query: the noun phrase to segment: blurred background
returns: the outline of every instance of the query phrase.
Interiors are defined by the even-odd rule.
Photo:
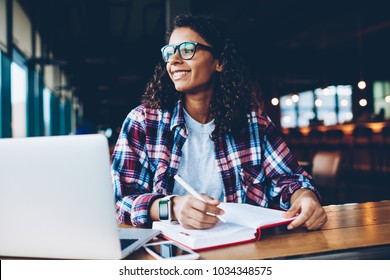
[[[265,109],[282,132],[289,146],[300,162],[315,178],[324,196],[324,204],[390,199],[389,173],[390,169],[390,14],[385,1],[318,1],[182,0],[0,0],[0,138],[93,133],[104,133],[113,146],[123,121],[130,110],[138,105],[146,83],[151,77],[154,67],[161,58],[160,49],[165,43],[165,34],[173,17],[181,13],[205,14],[219,18],[229,25],[248,67],[261,86]]]

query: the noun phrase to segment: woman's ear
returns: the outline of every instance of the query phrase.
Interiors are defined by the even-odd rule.
[[[217,73],[218,72],[222,72],[223,68],[223,64],[221,60],[219,58],[218,60],[216,68]]]

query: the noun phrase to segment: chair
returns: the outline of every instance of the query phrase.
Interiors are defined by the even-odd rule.
[[[374,144],[372,140],[373,136],[373,130],[367,127],[359,127],[359,126],[354,129],[353,134],[352,148],[350,156],[350,166],[353,171],[363,172],[370,173],[376,169],[375,158]]]
[[[380,170],[382,173],[389,174],[390,172],[390,125],[382,128],[382,152],[380,155]]]
[[[318,189],[319,190],[323,200],[322,202],[324,205],[331,204],[339,203],[340,199],[341,189],[339,177],[341,167],[342,155],[341,151],[320,151],[315,154],[313,158],[312,173],[313,178]]]
[[[294,128],[289,130],[288,135],[286,139],[286,142],[288,146],[291,150],[293,154],[298,161],[310,161],[308,150],[305,142],[305,138],[300,130],[296,128]]]
[[[307,137],[308,141],[308,145],[310,161],[312,161],[314,156],[317,152],[318,151],[323,150],[323,146],[324,142],[323,143],[324,136],[324,132],[315,129],[311,129]]]
[[[322,144],[324,135],[324,132],[319,130],[313,129],[311,129],[308,135],[309,138],[311,143],[318,144]]]
[[[325,137],[326,149],[329,150],[339,150],[345,148],[344,146],[345,144],[344,137],[344,133],[342,130],[336,129],[333,129],[325,131]]]
[[[375,150],[376,148],[373,141],[373,131],[369,127],[357,126],[353,131],[353,137],[349,155],[349,166],[348,170],[344,176],[348,183],[348,187],[353,188],[354,191],[350,193],[350,198],[354,196],[354,202],[371,201],[377,199],[379,195],[380,183],[381,179],[377,172]]]
[[[297,128],[293,128],[289,129],[286,139],[287,137],[288,144],[293,144],[300,143],[303,136],[302,132]]]

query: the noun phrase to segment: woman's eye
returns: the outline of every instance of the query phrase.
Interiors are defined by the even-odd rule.
[[[194,49],[192,48],[184,48],[184,52],[187,53],[193,53],[194,51]]]

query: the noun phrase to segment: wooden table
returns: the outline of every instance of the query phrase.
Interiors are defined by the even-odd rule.
[[[328,222],[323,226],[322,230],[314,231],[308,231],[302,228],[295,229],[291,231],[286,230],[286,226],[264,230],[260,241],[256,242],[200,252],[201,259],[212,259],[216,260],[231,259],[352,259],[390,259],[390,201],[383,201],[381,202],[370,202],[358,204],[332,205],[324,207],[328,216]],[[153,259],[142,249],[129,256],[129,259]]]

